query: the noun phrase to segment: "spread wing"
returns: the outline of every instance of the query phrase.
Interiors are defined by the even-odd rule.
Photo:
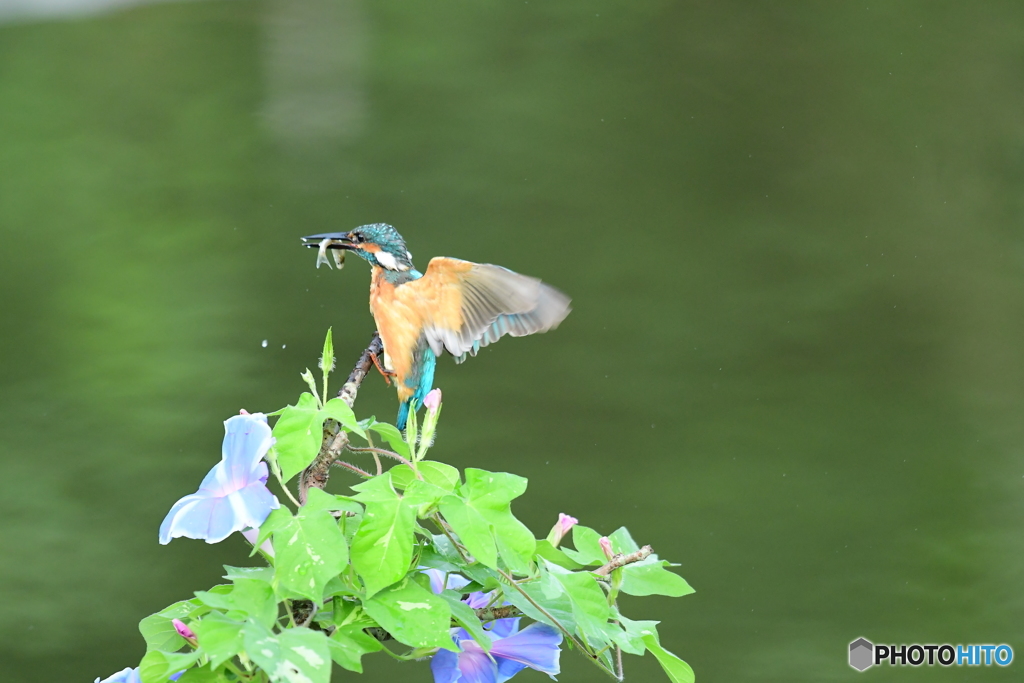
[[[428,318],[424,320],[423,333],[427,343],[437,356],[445,349],[461,363],[467,355],[475,355],[480,348],[496,341],[504,335],[521,336],[547,331],[557,326],[570,312],[570,299],[565,294],[535,278],[525,276],[495,265],[474,263],[451,258],[440,257],[432,259],[423,277],[397,288],[431,305],[419,308],[430,312]]]

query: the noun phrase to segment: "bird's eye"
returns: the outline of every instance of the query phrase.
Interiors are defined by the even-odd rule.
[[[351,235],[352,240],[357,243],[360,243],[364,241],[364,238],[362,234],[357,232],[352,232]]]

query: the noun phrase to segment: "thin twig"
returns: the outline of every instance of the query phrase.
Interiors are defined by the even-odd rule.
[[[350,463],[340,460],[336,460],[333,465],[341,467],[349,470],[365,478],[371,478],[373,475]]]
[[[347,448],[350,451],[358,453],[367,452],[378,454],[397,460],[406,465],[412,468],[412,464],[409,460],[397,453],[389,450],[372,447],[355,447],[350,444]]]
[[[628,554],[616,554],[608,563],[593,571],[593,573],[602,576],[606,576],[616,569],[620,568],[626,565],[644,560],[653,553],[651,546],[647,545],[635,552]]]

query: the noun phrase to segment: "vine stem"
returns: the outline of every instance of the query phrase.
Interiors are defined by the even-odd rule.
[[[370,478],[374,475],[356,466],[341,460],[336,460],[332,465],[341,467],[353,472],[365,478]]]
[[[600,670],[608,675],[615,680],[619,680],[615,673],[603,666],[598,657],[589,646],[577,638],[546,610],[542,607],[521,587],[517,583],[512,575],[501,569],[497,569],[497,572],[535,608],[555,625],[579,650],[587,655],[587,659],[593,662]]]
[[[468,555],[466,550],[453,536],[447,524],[440,514],[435,512],[431,518],[456,549],[462,559],[467,565],[473,563]]]
[[[245,674],[232,662],[228,660],[224,662],[225,666],[235,674],[241,680],[252,680],[252,677]]]

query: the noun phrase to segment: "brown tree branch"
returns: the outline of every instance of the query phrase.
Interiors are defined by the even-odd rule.
[[[606,576],[616,569],[620,568],[626,565],[644,560],[653,553],[651,546],[647,545],[635,552],[628,554],[616,554],[608,563],[593,571],[593,573],[602,576]]]
[[[303,471],[299,481],[299,499],[304,505],[309,488],[325,489],[329,479],[331,467],[348,444],[348,435],[334,419],[327,419],[324,423],[321,449],[312,463]],[[382,353],[383,347],[379,335],[375,332],[371,341],[360,357],[338,395],[349,407],[353,407],[360,386],[373,364],[373,357]]]

